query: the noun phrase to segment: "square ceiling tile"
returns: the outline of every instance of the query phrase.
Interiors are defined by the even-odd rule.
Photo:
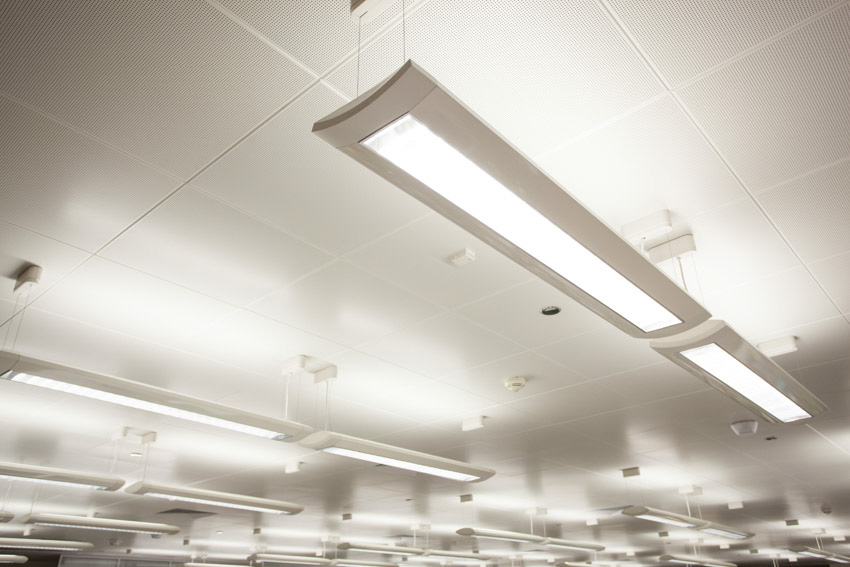
[[[76,270],[58,285],[43,295],[35,305],[42,310],[137,337],[167,344],[198,330],[232,311],[232,307],[211,298],[95,256]]]
[[[541,165],[564,187],[618,232],[623,225],[662,209],[670,209],[674,219],[686,219],[745,196],[744,190],[670,96],[661,99],[575,141],[566,144],[540,158]]]
[[[644,403],[691,393],[710,388],[706,384],[670,361],[665,360],[656,364],[624,372],[600,379],[595,382],[606,387],[619,394],[627,397],[635,403]]]
[[[436,303],[451,308],[533,278],[529,272],[465,231],[439,215],[432,214],[346,256],[347,260],[375,274]],[[456,266],[447,261],[449,257],[466,249],[471,250],[475,254],[473,263],[462,266]]]
[[[652,364],[662,361],[662,357],[650,349],[647,342],[631,337],[614,327],[608,326],[602,329],[590,332],[536,349],[541,354],[548,357],[587,378],[598,378]]]
[[[432,380],[431,378],[358,351],[348,350],[330,357],[328,361],[338,366],[337,379],[332,383],[331,394],[337,398],[367,405],[386,396],[391,398],[409,390],[415,386]]]
[[[292,281],[330,261],[332,257],[307,244],[192,188],[184,188],[107,247],[100,255],[112,260],[233,304],[242,305],[260,297]]]
[[[591,311],[545,282],[536,279],[488,297],[459,309],[458,313],[475,322],[529,348],[533,348],[608,326],[606,321]],[[562,308],[559,314],[549,316],[541,314],[541,310],[548,306],[556,306]]]
[[[386,335],[398,329],[439,313],[439,308],[391,284],[385,282],[343,261],[338,261],[252,304],[251,310],[335,342],[352,346]]]
[[[850,105],[850,34],[845,33],[850,23],[850,7],[845,5],[839,9],[690,85],[680,91],[680,96],[724,156],[753,191],[758,191],[846,156],[850,153],[850,113],[845,112]]]
[[[4,134],[0,139],[0,218],[44,235],[90,251],[95,251],[180,184],[177,180],[153,169],[107,146],[94,141],[25,107],[0,96],[0,129]]]
[[[360,347],[363,351],[409,369],[435,378],[517,353],[522,350],[519,346],[496,335],[453,314],[448,313],[440,315],[422,323],[402,330]]]
[[[631,401],[627,398],[596,383],[589,382],[566,387],[535,396],[528,397],[505,405],[509,407],[531,415],[537,426],[547,426],[564,422],[570,422],[595,415],[616,411],[627,407]]]
[[[46,0],[3,4],[0,67],[6,93],[142,159],[186,179],[280,107],[311,81],[310,75],[201,0],[173,3],[132,2],[126,6],[106,0],[78,3]]]
[[[850,279],[850,252],[849,252],[811,264],[809,267],[814,275],[830,296],[838,305],[840,310],[845,314],[850,313],[850,288],[847,284]]]
[[[320,84],[314,88],[244,141],[193,181],[193,185],[327,251],[337,254],[349,251],[427,214],[428,210],[416,201],[311,133],[312,124],[343,105],[345,101]]]

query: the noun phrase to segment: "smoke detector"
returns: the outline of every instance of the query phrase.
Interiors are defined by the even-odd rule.
[[[753,435],[757,432],[758,426],[758,420],[742,420],[730,424],[730,427],[737,436],[744,437]]]
[[[518,392],[524,388],[527,382],[526,378],[519,376],[514,376],[505,378],[503,382],[506,388],[513,392]]]

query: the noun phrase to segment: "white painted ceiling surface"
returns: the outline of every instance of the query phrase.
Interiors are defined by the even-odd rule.
[[[283,414],[282,362],[301,352],[336,362],[341,372],[329,391],[332,429],[492,467],[498,475],[482,484],[466,485],[348,460],[11,383],[0,383],[0,460],[117,474],[131,481],[142,475],[142,463],[123,445],[113,466],[114,432],[127,425],[158,431],[147,474],[150,480],[290,500],[306,506],[301,515],[283,518],[197,507],[217,514],[196,520],[157,515],[172,504],[128,495],[12,485],[6,509],[176,522],[184,531],[173,537],[124,536],[116,547],[103,535],[40,527],[32,535],[91,540],[99,553],[170,557],[243,558],[255,550],[316,553],[324,536],[412,544],[411,524],[431,524],[430,545],[468,551],[475,543],[453,534],[464,525],[528,531],[528,508],[547,507],[546,533],[607,545],[599,560],[652,564],[661,552],[691,554],[696,532],[674,528],[662,539],[655,524],[622,518],[605,509],[638,503],[684,513],[683,485],[702,486],[703,495],[689,503],[706,518],[758,534],[723,551],[708,534],[698,550],[706,556],[738,563],[767,563],[794,541],[813,546],[816,529],[833,552],[850,551],[831,537],[850,533],[850,285],[850,6],[847,1],[781,0],[710,2],[591,0],[569,2],[436,0],[408,2],[403,28],[399,1],[360,33],[359,90],[366,90],[411,56],[614,228],[659,209],[671,210],[676,234],[693,232],[698,246],[699,299],[754,343],[786,334],[799,337],[799,351],[776,360],[830,405],[830,412],[803,425],[761,425],[757,436],[737,439],[727,424],[750,416],[738,405],[628,337],[311,135],[311,124],[357,94],[357,32],[344,1],[197,0],[148,2],[18,0],[0,3],[0,321],[21,353],[165,387],[269,415]],[[484,541],[480,551],[530,565],[589,556]],[[325,390],[304,379],[289,415],[311,426],[325,427]],[[19,330],[12,285],[16,271],[29,262],[46,267]],[[455,269],[444,258],[465,247],[476,251],[475,263]],[[510,375],[528,376],[528,387],[512,394],[500,382]],[[484,430],[461,433],[460,421],[486,415]],[[642,476],[623,480],[619,469],[639,465]],[[564,311],[546,319],[537,310],[553,303]],[[282,474],[290,461],[303,461],[301,473]],[[21,534],[23,527],[0,524],[3,535]]]

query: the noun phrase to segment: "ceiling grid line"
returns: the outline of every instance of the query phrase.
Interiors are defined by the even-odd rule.
[[[757,195],[761,195],[795,182],[824,171],[836,166],[850,161],[850,155],[848,155],[813,169],[807,171],[795,176],[791,177],[780,182],[764,188],[758,191]],[[839,254],[847,252],[846,251],[839,253]]]

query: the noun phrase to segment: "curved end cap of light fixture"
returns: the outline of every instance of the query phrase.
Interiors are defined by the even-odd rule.
[[[5,523],[10,521],[14,518],[14,514],[10,512],[2,511],[0,511],[0,523]]]
[[[472,528],[467,527],[456,530],[457,535],[466,536],[470,537],[475,535],[475,530]]]

